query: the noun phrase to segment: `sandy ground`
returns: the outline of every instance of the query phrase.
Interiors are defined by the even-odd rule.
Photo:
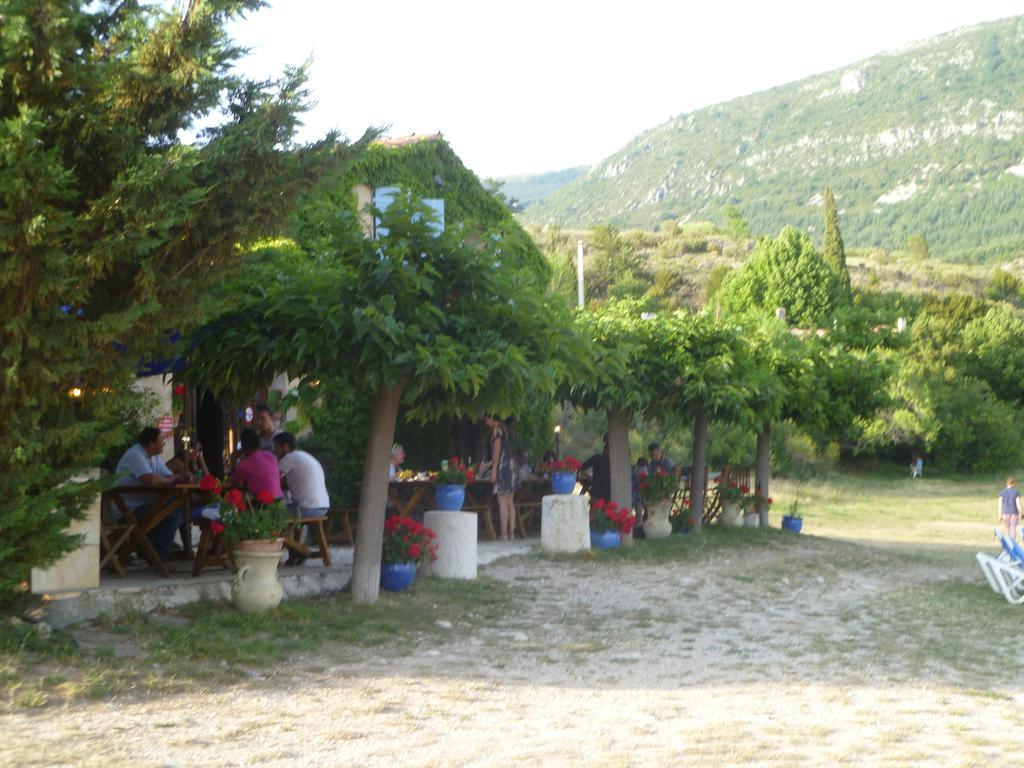
[[[974,654],[983,653],[984,627],[951,656],[927,660],[912,652],[927,624],[890,623],[882,604],[938,579],[978,582],[967,563],[958,573],[926,564],[905,564],[894,587],[892,554],[860,555],[844,567],[851,545],[810,539],[800,548],[771,548],[683,563],[553,561],[520,556],[490,564],[483,573],[516,586],[523,604],[498,624],[480,628],[458,616],[437,616],[453,627],[415,643],[359,651],[318,663],[316,672],[295,664],[248,684],[193,694],[72,705],[0,716],[0,765],[262,766],[393,766],[966,765],[1019,765],[1024,758],[1022,665],[1000,681],[975,668]]]

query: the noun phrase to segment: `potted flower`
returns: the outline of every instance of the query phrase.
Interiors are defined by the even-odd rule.
[[[541,465],[541,471],[550,474],[553,494],[571,494],[575,488],[576,480],[576,474],[583,466],[582,462],[571,456],[566,456],[565,458],[550,462]]]
[[[641,475],[638,484],[640,495],[647,510],[647,516],[644,522],[643,530],[645,538],[656,539],[668,537],[672,531],[670,516],[672,509],[672,501],[678,486],[678,478],[673,474],[659,468],[654,474]]]
[[[224,489],[214,477],[205,475],[200,484],[201,489],[223,496],[219,503],[219,519],[209,522],[214,533],[223,533],[225,543],[231,552],[236,569],[235,579],[232,586],[232,599],[238,610],[248,613],[276,607],[281,601],[284,592],[277,580],[277,566],[280,559],[283,542],[282,534],[286,527],[286,514],[283,501],[262,490],[253,497],[237,489]]]
[[[440,471],[434,474],[435,488],[435,500],[439,510],[450,511],[460,511],[465,499],[465,486],[475,480],[475,473],[473,469],[466,466],[456,455],[443,463]]]
[[[761,508],[770,509],[774,500],[770,497],[764,497],[759,491],[752,494],[748,494],[744,496],[741,502],[741,507],[743,511],[743,527],[760,527],[760,512]]]
[[[614,502],[599,498],[592,503],[590,514],[591,534],[591,547],[597,549],[611,549],[619,546],[621,542],[621,537],[630,534],[637,520],[629,510],[621,507]]]
[[[385,520],[381,568],[381,588],[390,591],[401,591],[410,587],[415,578],[417,565],[428,560],[436,560],[436,548],[434,531],[411,518],[395,515]]]
[[[745,496],[749,494],[749,487],[745,485],[740,485],[733,481],[723,486],[716,478],[718,494],[722,506],[722,510],[719,519],[719,524],[724,527],[739,527],[742,523],[740,516],[741,505]]]
[[[781,525],[782,529],[790,531],[794,533],[800,533],[803,521],[802,514],[798,508],[798,500],[793,500],[790,506],[788,514],[783,515]]]

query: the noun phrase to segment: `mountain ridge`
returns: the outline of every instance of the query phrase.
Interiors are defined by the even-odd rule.
[[[1018,203],[1024,192],[1024,15],[961,28],[899,46],[834,70],[685,113],[644,132],[584,174],[546,196],[522,214],[524,223],[584,227],[606,222],[622,227],[654,228],[663,220],[719,219],[722,207],[737,204],[756,232],[774,234],[787,223],[818,234],[821,228],[820,193],[832,185],[841,209],[844,240],[852,247],[900,248],[911,235],[924,235],[934,254],[957,260],[979,261],[1018,255],[1024,247],[1024,229]]]

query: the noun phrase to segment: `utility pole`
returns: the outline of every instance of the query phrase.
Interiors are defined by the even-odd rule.
[[[582,308],[584,305],[584,270],[583,261],[584,249],[583,240],[578,240],[577,245],[577,276],[578,298],[578,306]]]

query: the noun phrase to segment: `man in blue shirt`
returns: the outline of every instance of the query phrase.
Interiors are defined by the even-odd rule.
[[[156,427],[146,427],[140,432],[137,442],[127,450],[118,463],[116,473],[127,475],[118,481],[118,485],[144,485],[156,488],[172,486],[177,482],[177,477],[165,465],[160,457],[165,443],[165,436]],[[149,538],[160,556],[165,559],[170,553],[173,546],[175,532],[183,523],[183,514],[180,508],[158,523],[149,533]],[[125,493],[122,499],[141,524],[151,512],[152,495]]]

